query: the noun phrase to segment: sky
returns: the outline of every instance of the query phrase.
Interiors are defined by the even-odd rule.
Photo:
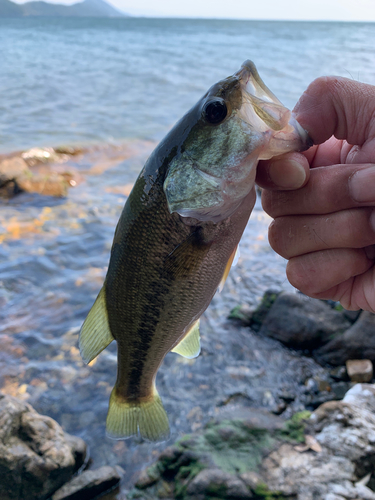
[[[302,20],[375,21],[375,0],[229,0],[140,0],[106,0],[121,11],[137,16],[158,17],[224,18],[235,19],[261,19],[284,20]],[[46,0],[52,3],[72,4],[82,0]],[[19,3],[23,3],[28,0],[15,0]]]

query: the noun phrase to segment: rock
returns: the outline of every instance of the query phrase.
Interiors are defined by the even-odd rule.
[[[251,308],[246,304],[241,305],[234,308],[229,315],[229,319],[235,319],[240,320],[243,324],[251,326],[252,330],[258,331],[260,328],[269,311],[276,299],[280,293],[280,290],[272,289],[268,289],[264,294],[261,302],[255,309]]]
[[[36,193],[51,196],[62,197],[67,195],[67,191],[70,186],[75,186],[79,180],[79,175],[70,166],[67,172],[61,164],[67,161],[72,154],[77,154],[82,151],[71,148],[60,148],[56,149],[50,148],[33,148],[18,155],[6,158],[0,161],[0,196],[11,197],[23,191]]]
[[[278,340],[289,347],[312,350],[330,341],[333,336],[340,334],[350,327],[351,323],[347,320],[341,312],[333,309],[323,301],[309,298],[299,294],[286,292],[278,295],[265,318],[259,331],[260,334],[271,337]]]
[[[67,195],[69,185],[69,182],[64,175],[57,174],[52,172],[51,174],[47,175],[36,174],[30,175],[23,175],[18,177],[16,181],[19,189],[23,191],[36,193],[48,196],[63,197]]]
[[[203,500],[209,498],[228,500],[254,498],[293,498],[297,500],[375,500],[375,494],[370,487],[368,480],[375,467],[375,385],[357,384],[345,395],[344,400],[324,403],[308,419],[308,412],[296,414],[279,428],[280,417],[271,417],[267,430],[254,427],[259,420],[250,420],[251,408],[246,408],[246,413],[229,415],[224,413],[200,432],[182,438],[173,446],[163,452],[147,477],[152,477],[152,484],[144,484],[129,493],[128,498],[157,499],[165,498],[165,489],[163,485],[167,482],[169,486],[168,498],[178,498],[182,500]]]
[[[319,361],[337,366],[338,365],[345,365],[346,361],[350,359],[368,359],[375,362],[375,337],[374,333],[375,325],[375,314],[363,310],[356,322],[342,334],[338,335],[314,353]]]
[[[250,499],[254,497],[241,479],[229,473],[224,472],[219,469],[205,469],[200,472],[189,484],[187,488],[187,493],[191,498],[197,499],[201,496],[205,498],[214,496],[222,498]]]
[[[0,500],[43,500],[49,498],[54,491],[63,485],[82,464],[85,457],[85,445],[80,438],[75,437],[76,445],[72,447],[72,441],[55,421],[49,417],[38,414],[31,406],[12,397],[0,395]],[[82,463],[77,462],[78,458]]]
[[[12,180],[13,180],[22,175],[31,173],[27,164],[22,158],[15,156],[17,157],[6,158],[0,162],[0,185]]]
[[[364,360],[349,360],[346,362],[347,372],[352,382],[365,383],[371,381],[373,376],[373,366],[371,360],[362,359]]]
[[[356,384],[347,392],[343,400],[343,401],[352,405],[360,409],[363,409],[375,414],[375,384]]]
[[[74,473],[80,469],[84,469],[90,462],[90,456],[87,450],[87,446],[85,442],[81,439],[67,433],[64,433],[65,439],[67,443],[71,448],[72,453],[75,461],[76,467],[75,465]]]
[[[108,466],[103,466],[98,469],[85,471],[72,479],[53,494],[51,500],[90,500],[118,485],[125,471],[119,466],[112,467]]]
[[[53,148],[41,148],[35,147],[23,152],[21,156],[26,161],[29,166],[32,166],[38,163],[57,162],[60,160],[60,157]]]
[[[345,382],[349,380],[346,368],[345,366],[339,366],[330,370],[330,376],[334,379],[339,381],[343,381]]]

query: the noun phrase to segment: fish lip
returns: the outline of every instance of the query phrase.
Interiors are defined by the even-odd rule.
[[[254,63],[250,60],[246,60],[241,66],[240,70],[236,74],[237,78],[241,81],[243,91],[244,91],[251,96],[258,98],[266,102],[273,103],[280,106],[285,107],[281,102],[271,91],[265,84],[261,78]],[[266,96],[266,100],[264,99]]]
[[[248,59],[242,64],[241,68],[237,73],[241,86],[244,99],[242,106],[245,108],[239,112],[246,122],[262,131],[266,135],[271,132],[272,136],[269,146],[273,156],[289,151],[304,151],[308,149],[313,145],[313,141],[305,129],[301,126],[292,112],[282,104],[280,100],[274,95],[264,83],[259,74],[254,63]],[[263,156],[261,154],[259,159],[268,159],[267,155]]]

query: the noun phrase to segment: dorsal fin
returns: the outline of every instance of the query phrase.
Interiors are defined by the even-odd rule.
[[[105,298],[105,284],[104,284],[96,300],[82,326],[80,331],[79,340],[79,347],[81,355],[85,363],[89,363],[91,361],[114,340],[114,338],[111,333],[108,321],[108,317]]]
[[[233,263],[234,266],[238,261],[239,253],[239,249],[238,244],[233,251],[229,259],[225,268],[223,276],[218,287],[219,294],[221,292],[223,288]]]
[[[200,352],[200,343],[199,324],[199,320],[195,321],[182,340],[173,348],[171,352],[175,352],[186,358],[190,359],[194,358],[198,356]]]

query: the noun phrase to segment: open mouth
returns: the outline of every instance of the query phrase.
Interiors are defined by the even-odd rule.
[[[307,133],[296,120],[290,110],[286,108],[268,88],[261,79],[255,65],[250,61],[245,61],[237,74],[241,82],[243,103],[239,111],[239,115],[241,119],[253,128],[262,133],[265,133],[270,135],[266,156],[260,156],[260,159],[268,159],[273,156],[278,155],[291,150],[299,151],[303,151],[309,148],[313,144]]]

